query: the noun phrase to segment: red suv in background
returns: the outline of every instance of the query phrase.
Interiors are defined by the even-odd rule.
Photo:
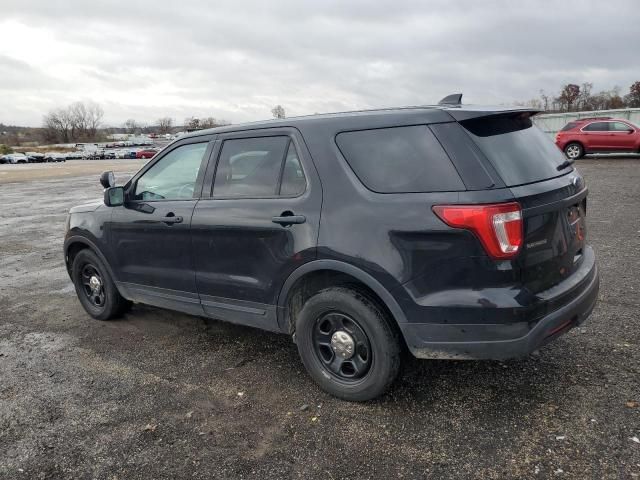
[[[157,152],[157,150],[153,149],[144,149],[146,150],[141,150],[137,152],[136,153],[136,158],[139,159],[149,159],[154,157]]]
[[[629,121],[607,117],[583,118],[568,123],[556,136],[556,145],[562,150],[569,159],[577,159],[588,153],[640,152],[640,129]]]

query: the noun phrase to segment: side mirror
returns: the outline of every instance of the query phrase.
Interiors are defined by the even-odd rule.
[[[634,133],[636,131],[632,129],[629,129],[626,131],[630,134]]]
[[[106,189],[110,188],[115,186],[115,177],[113,171],[106,171],[101,174],[100,178],[100,182],[102,186]]]
[[[104,192],[104,201],[105,205],[111,207],[120,206],[124,204],[124,187],[120,186],[116,187],[111,187],[107,188]]]

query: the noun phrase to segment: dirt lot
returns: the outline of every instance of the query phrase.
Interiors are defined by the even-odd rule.
[[[132,160],[107,160],[79,161],[71,160],[66,162],[54,163],[12,164],[0,164],[0,185],[9,183],[53,179],[57,178],[82,176],[92,174],[99,174],[106,170],[117,170],[123,172],[134,172],[149,160]]]
[[[86,478],[109,479],[160,478],[434,478],[511,478],[640,479],[640,400],[640,159],[584,159],[578,163],[591,189],[588,208],[590,237],[598,256],[602,283],[600,301],[588,324],[565,335],[530,358],[506,362],[409,361],[397,386],[382,399],[362,405],[339,401],[321,392],[305,373],[289,338],[138,305],[123,320],[107,322],[92,321],[80,307],[63,265],[61,252],[65,215],[70,206],[102,195],[96,173],[115,164],[121,180],[141,162],[71,162],[26,169],[33,181],[6,183],[21,166],[5,166],[0,182],[0,478]]]

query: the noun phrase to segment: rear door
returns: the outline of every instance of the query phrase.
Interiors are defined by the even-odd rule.
[[[612,121],[609,126],[609,143],[612,150],[625,151],[631,151],[635,150],[635,145],[636,139],[634,134],[636,130],[628,124],[620,121]]]
[[[549,137],[531,122],[530,118],[520,114],[491,116],[460,122],[521,205],[524,225],[524,245],[516,261],[521,270],[521,279],[533,294],[544,290],[558,283],[575,271],[581,262],[586,232],[585,221],[587,192],[582,178],[572,166],[559,167],[567,160]]]
[[[308,152],[298,131],[290,127],[221,135],[216,143],[215,151],[207,172],[203,194],[194,211],[192,222],[192,237],[196,285],[205,313],[214,317],[271,330],[278,330],[276,311],[277,297],[284,281],[293,270],[304,263],[315,258],[322,197],[320,182]]]

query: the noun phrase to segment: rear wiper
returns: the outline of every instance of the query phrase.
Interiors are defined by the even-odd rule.
[[[566,160],[557,166],[557,170],[560,171],[572,165],[575,161],[575,159],[568,159]]]

